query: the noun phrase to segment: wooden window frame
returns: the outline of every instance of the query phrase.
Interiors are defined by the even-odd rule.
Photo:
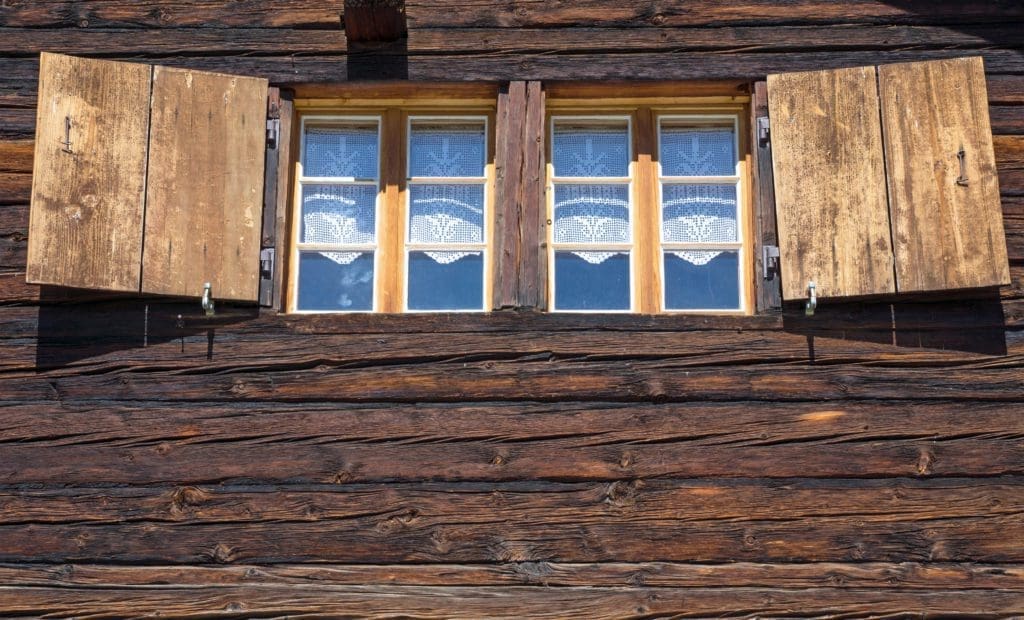
[[[466,90],[467,97],[439,97],[436,89],[426,88],[425,96],[397,96],[405,94],[401,89],[383,89],[383,98],[341,97],[317,98],[296,98],[292,142],[292,160],[290,164],[291,194],[286,210],[288,229],[284,277],[284,311],[291,314],[378,314],[489,313],[493,287],[495,211],[495,128],[496,102],[494,97],[481,97],[482,90],[478,87]],[[450,120],[480,120],[485,124],[484,209],[484,239],[483,296],[480,309],[442,310],[417,310],[408,308],[407,258],[410,245],[407,239],[407,221],[409,210],[409,138],[413,120]],[[298,308],[298,257],[301,226],[302,184],[310,181],[302,175],[306,120],[325,122],[367,119],[379,118],[379,162],[373,297],[372,310],[302,310]],[[355,94],[371,94],[363,87],[358,87]]]
[[[569,310],[555,308],[555,284],[553,227],[549,225],[546,234],[548,269],[548,301],[546,310],[553,313],[581,314],[665,314],[722,315],[745,316],[757,313],[755,259],[757,252],[755,238],[749,97],[732,95],[687,97],[659,96],[633,98],[611,97],[578,97],[572,86],[564,85],[548,95],[545,123],[548,133],[545,146],[546,219],[552,223],[554,215],[554,175],[552,153],[553,126],[556,120],[628,120],[630,135],[630,209],[632,233],[630,257],[631,308],[627,310]],[[730,119],[734,123],[737,160],[736,174],[728,177],[737,186],[739,242],[737,244],[740,264],[738,278],[740,307],[736,309],[705,309],[689,310],[665,309],[665,288],[663,284],[663,246],[661,232],[661,170],[659,158],[661,124],[663,119],[682,120],[691,119]],[[604,91],[590,87],[586,93],[600,95]],[[679,84],[676,92],[685,90],[686,84]],[[716,183],[727,177],[714,177]]]

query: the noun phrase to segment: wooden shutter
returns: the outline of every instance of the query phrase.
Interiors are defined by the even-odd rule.
[[[211,282],[214,298],[255,302],[258,294],[268,84],[266,80],[179,69],[42,54],[35,170],[30,220],[27,280],[32,283],[183,296],[201,296],[205,282]]]
[[[988,109],[988,103],[982,58],[968,58],[879,66],[879,80],[892,225],[896,264],[897,289],[901,292],[932,291],[996,286],[1010,283],[1006,244]]]
[[[814,281],[819,298],[874,295],[895,292],[883,153],[875,68],[867,67],[768,76],[768,94],[777,221],[781,260],[783,299],[807,299],[808,284]]]
[[[258,269],[262,215],[268,81],[264,80],[156,66],[153,78],[152,115],[141,292],[183,296],[201,296],[205,282],[211,282],[213,296],[219,299],[256,301],[259,283]]]
[[[806,299],[808,283],[814,281],[818,297],[853,297],[891,293],[937,291],[996,286],[1009,283],[1007,255],[990,129],[983,67],[980,57],[768,76],[768,93],[775,193],[784,300]]]
[[[26,280],[31,283],[117,291],[139,291],[140,281],[151,69],[148,65],[93,60],[43,53],[40,59],[40,77]]]

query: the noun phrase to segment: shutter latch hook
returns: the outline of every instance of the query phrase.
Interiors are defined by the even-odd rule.
[[[205,312],[206,316],[213,316],[215,313],[215,306],[212,298],[211,283],[207,282],[204,286],[201,303],[201,306]]]
[[[969,182],[968,178],[966,176],[966,165],[965,161],[966,157],[966,153],[962,145],[957,153],[960,172],[958,177],[955,182],[957,186],[968,186]]]
[[[805,314],[808,316],[814,316],[817,305],[816,285],[814,281],[810,281],[808,284],[809,299],[805,305]]]

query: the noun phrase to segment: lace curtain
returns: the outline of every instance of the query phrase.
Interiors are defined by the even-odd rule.
[[[662,188],[663,207],[662,238],[665,243],[732,243],[738,241],[738,226],[735,185],[664,184]],[[671,252],[676,256],[695,265],[705,265],[719,255],[719,251],[703,251],[687,250]]]

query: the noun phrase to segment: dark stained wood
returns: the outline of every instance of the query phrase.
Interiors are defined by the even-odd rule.
[[[541,241],[546,238],[544,222],[546,210],[544,206],[544,93],[539,82],[514,81],[499,93],[498,102],[495,167],[496,173],[494,234],[493,309],[544,308],[546,282],[546,253]]]
[[[410,32],[399,47],[376,45],[349,58],[339,0],[232,1],[8,0],[0,4],[0,551],[0,615],[72,617],[179,616],[533,617],[912,616],[1006,617],[1024,614],[1021,515],[1024,345],[1024,57],[1020,55],[1021,3],[767,0],[668,2],[406,0]],[[503,81],[526,82],[525,100],[542,79],[545,97],[606,95],[610,86],[632,96],[674,96],[684,80],[688,94],[751,96],[751,83],[773,73],[984,55],[1012,284],[986,298],[822,306],[817,315],[701,316],[559,315],[521,310],[476,314],[289,316],[224,303],[206,320],[196,304],[25,285],[24,270],[40,50],[269,78],[302,98],[404,99],[407,81],[346,82],[350,65],[367,77],[400,66],[423,97],[462,97],[493,102]],[[508,297],[530,298],[520,272]]]
[[[974,618],[1004,618],[1024,611],[1019,591],[883,591],[859,589],[696,588],[692,589],[651,588],[599,588],[495,587],[345,586],[323,590],[305,584],[301,587],[273,588],[255,586],[215,588],[189,587],[61,589],[57,587],[15,588],[7,590],[0,612],[17,614],[26,609],[44,609],[55,614],[98,618],[122,618],[126,615],[173,615],[177,617],[208,617],[214,609],[218,617],[239,618],[312,615],[332,617],[454,619],[489,617],[588,618],[597,620],[642,617],[689,617],[760,614],[783,617],[795,610],[819,616],[868,616],[913,614],[960,615],[960,610],[971,609]]]
[[[326,403],[151,403],[141,406],[120,404],[113,400],[58,403],[39,400],[6,407],[0,470],[7,484],[204,484],[251,480],[274,484],[407,481],[613,480],[662,477],[842,477],[996,476],[1019,473],[1022,449],[1015,437],[1024,432],[1016,417],[1006,422],[1005,412],[1021,412],[1024,404],[969,401],[869,403],[848,401],[776,404],[759,401],[699,405],[602,403],[534,404],[343,405]],[[969,422],[961,413],[971,410]]]
[[[781,277],[780,272],[781,256],[768,257],[765,250],[770,247],[777,251],[779,244],[776,226],[774,182],[772,168],[772,153],[770,137],[770,123],[767,127],[767,135],[762,136],[762,124],[769,122],[767,89],[766,82],[760,81],[755,83],[751,107],[750,125],[753,163],[754,212],[754,273],[756,292],[756,310],[762,312],[782,309]]]
[[[310,564],[167,566],[122,566],[102,564],[0,564],[0,580],[12,587],[92,587],[114,584],[126,587],[174,585],[183,586],[229,586],[244,585],[322,587],[383,584],[402,586],[492,586],[513,585],[695,588],[693,587],[834,588],[833,592],[856,588],[939,590],[972,590],[981,589],[1022,590],[1024,565],[932,562],[782,563],[771,564],[744,562],[717,564],[651,562],[641,563],[619,563],[508,562],[495,564],[380,565]]]
[[[405,36],[407,31],[405,11],[405,0],[344,0],[344,11],[341,18],[348,42],[353,44],[387,42],[395,41]]]

